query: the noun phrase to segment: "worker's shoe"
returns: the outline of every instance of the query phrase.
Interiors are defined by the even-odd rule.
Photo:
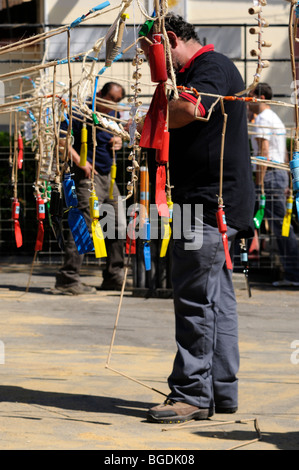
[[[55,285],[55,289],[54,289],[53,293],[57,294],[72,295],[81,295],[92,294],[96,293],[96,288],[82,283],[77,283],[69,286],[67,285]]]
[[[195,406],[182,402],[175,402],[171,400],[167,399],[164,403],[159,405],[152,408],[148,411],[147,416],[148,421],[152,422],[161,423],[166,423],[170,424],[183,422],[191,420],[203,420],[207,419],[213,415],[213,410],[206,408],[199,408]]]
[[[292,281],[285,279],[277,281],[276,281],[272,283],[273,287],[283,288],[284,287],[299,287],[299,282]]]
[[[231,408],[225,407],[221,407],[216,405],[215,409],[215,413],[220,414],[232,414],[237,412],[238,408],[239,407],[229,407]]]
[[[112,280],[108,279],[110,280],[104,280],[99,288],[99,290],[106,291],[121,291],[122,287],[122,281],[118,280]]]

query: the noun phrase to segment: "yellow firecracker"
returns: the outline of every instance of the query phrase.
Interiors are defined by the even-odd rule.
[[[88,132],[86,126],[86,125],[84,122],[81,132],[81,139],[80,158],[80,166],[85,166],[86,164],[87,158],[88,144],[87,146],[88,140]]]
[[[98,199],[94,190],[92,189],[90,199],[89,197],[90,214],[92,221],[91,228],[92,232],[92,236],[95,250],[95,254],[96,258],[102,258],[107,257],[107,253],[106,248],[104,237],[101,226],[99,220],[99,204]]]
[[[293,203],[294,199],[293,196],[291,196],[287,199],[286,212],[283,220],[282,231],[282,236],[285,237],[289,237],[290,228],[291,224],[291,220],[293,208]]]
[[[113,192],[116,176],[117,171],[117,167],[116,164],[112,164],[111,169],[111,178],[110,187],[109,196],[110,200],[113,200]]]
[[[172,232],[170,223],[172,222],[173,207],[173,203],[170,196],[167,196],[167,204],[169,209],[170,217],[168,218],[163,218],[162,221],[163,226],[162,243],[160,252],[160,256],[161,258],[166,256],[167,251],[169,244]]]

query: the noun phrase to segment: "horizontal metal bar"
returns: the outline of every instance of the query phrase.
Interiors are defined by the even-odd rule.
[[[5,23],[7,24],[0,24],[0,29],[6,29],[13,28],[11,29],[28,27],[29,28],[57,28],[70,25],[68,24],[52,24],[54,23],[47,24],[35,23],[37,24],[17,23],[9,23],[11,24]],[[193,23],[193,26],[198,27],[218,27],[222,28],[227,27],[251,27],[256,26],[256,23],[223,23],[219,24],[215,23]],[[97,28],[110,27],[110,24],[80,24],[80,28]],[[285,24],[269,24],[268,28],[269,27],[288,27],[288,23]],[[129,27],[135,28],[137,26],[133,24],[126,24],[127,29]]]

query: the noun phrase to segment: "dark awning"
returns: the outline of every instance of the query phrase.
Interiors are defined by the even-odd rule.
[[[7,8],[7,4],[8,2],[8,6],[11,7],[19,5],[25,2],[28,2],[32,0],[0,0],[0,10],[6,9]]]

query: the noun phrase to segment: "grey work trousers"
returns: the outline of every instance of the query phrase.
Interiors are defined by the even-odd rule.
[[[94,179],[96,194],[99,200],[100,205],[106,203],[108,208],[110,207],[109,215],[111,220],[107,216],[109,228],[116,227],[112,237],[105,239],[107,253],[106,266],[103,272],[103,276],[104,280],[114,281],[117,283],[121,283],[123,279],[124,257],[124,243],[126,224],[125,213],[118,199],[120,195],[117,185],[114,183],[113,200],[109,200],[110,179],[110,175],[105,175],[95,174]],[[69,231],[65,249],[64,264],[60,269],[56,276],[56,286],[71,286],[80,283],[80,271],[84,256],[79,254],[70,230]],[[82,170],[76,168],[74,178],[78,200],[78,208],[82,211],[88,227],[91,231],[91,222],[89,205],[90,189],[91,189],[90,180],[85,178]]]
[[[285,192],[289,187],[289,177],[287,171],[282,170],[268,169],[264,179],[264,188],[266,199],[265,215],[269,223],[270,229],[276,238],[282,265],[284,269],[285,277],[288,281],[299,282],[299,253],[298,242],[292,226],[290,228],[289,237],[281,237],[282,225],[286,209],[286,197]]]
[[[171,392],[169,397],[175,401],[182,401],[201,408],[212,408],[218,406],[230,408],[238,406],[238,380],[236,376],[239,368],[238,321],[235,296],[232,280],[232,272],[227,269],[221,235],[217,228],[203,223],[203,242],[201,248],[193,250],[185,250],[184,239],[174,240],[173,259],[173,283],[177,352],[174,360],[173,369],[168,381]],[[232,249],[237,231],[228,227],[227,233],[232,257]]]

